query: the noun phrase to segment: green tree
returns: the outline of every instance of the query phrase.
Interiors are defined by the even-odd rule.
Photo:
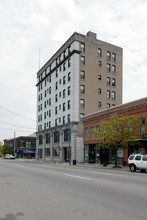
[[[136,135],[136,129],[139,128],[139,115],[138,117],[133,115],[129,116],[130,115],[124,115],[118,116],[117,114],[113,114],[108,120],[101,120],[101,122],[99,124],[100,128],[99,131],[95,129],[94,132],[100,139],[100,145],[104,148],[108,148],[111,146],[113,146],[115,150],[115,167],[117,167],[117,157],[118,147],[122,146],[122,147],[126,146],[128,140],[132,140],[136,138],[135,133]]]
[[[4,144],[1,148],[1,153],[5,154],[4,155],[8,154],[12,154],[12,149],[10,149],[8,144]]]

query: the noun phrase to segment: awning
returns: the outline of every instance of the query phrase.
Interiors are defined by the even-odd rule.
[[[147,139],[135,139],[131,140],[128,140],[128,142],[138,142],[147,141]]]
[[[24,153],[30,154],[28,153],[32,154],[35,154],[35,151],[31,150],[23,150],[23,154]]]

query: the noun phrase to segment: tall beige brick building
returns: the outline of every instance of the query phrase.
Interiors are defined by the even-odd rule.
[[[83,119],[85,115],[118,105],[122,103],[122,62],[123,58],[122,55],[123,51],[120,47],[101,41],[96,38],[96,34],[92,32],[88,32],[86,36],[75,32],[63,45],[49,60],[37,73],[37,132],[36,155],[37,159],[64,162],[69,162],[74,165],[76,162],[83,162],[84,155],[83,134]]]

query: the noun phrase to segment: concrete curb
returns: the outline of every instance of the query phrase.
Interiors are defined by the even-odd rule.
[[[115,168],[113,164],[105,166],[98,164],[81,163],[79,163],[75,164],[77,165],[70,165],[69,163],[65,163],[55,162],[43,160],[29,159],[16,159],[16,160],[24,162],[26,161],[28,162],[43,163],[55,165],[64,166],[71,167],[69,166],[80,167],[90,168],[101,169],[105,169],[109,170],[108,169],[120,171],[129,171],[129,167],[127,166],[123,167],[123,166]]]

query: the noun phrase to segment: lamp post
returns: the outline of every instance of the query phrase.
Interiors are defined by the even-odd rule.
[[[70,126],[68,124],[68,133],[69,147],[69,165],[71,165],[71,150],[70,141],[71,137]]]

